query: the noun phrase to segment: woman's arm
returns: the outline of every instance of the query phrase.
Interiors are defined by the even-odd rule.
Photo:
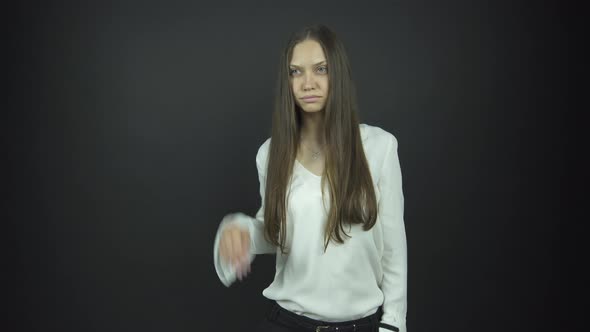
[[[254,259],[256,254],[276,253],[276,248],[265,240],[264,235],[264,203],[266,180],[266,161],[270,139],[266,139],[268,140],[260,146],[256,158],[256,162],[259,179],[259,189],[261,200],[261,205],[255,217],[252,217],[240,212],[226,215],[221,222],[217,231],[214,243],[214,263],[216,271],[221,282],[228,288],[236,279],[236,272],[233,266],[228,262],[223,262],[219,254],[219,245],[221,234],[224,228],[231,224],[236,224],[249,231],[250,237],[250,251],[248,255],[250,264]]]
[[[387,325],[380,325],[379,332],[389,332],[397,328],[401,332],[406,332],[407,294],[407,249],[405,229],[403,216],[404,208],[404,200],[400,164],[397,151],[398,145],[397,139],[393,135],[389,134],[381,175],[378,185],[381,193],[380,204],[380,219],[383,224],[384,253],[382,258],[383,276],[380,286],[384,294],[383,315],[380,322]]]

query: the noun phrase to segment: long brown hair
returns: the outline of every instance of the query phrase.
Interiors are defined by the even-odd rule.
[[[290,84],[289,65],[295,45],[309,39],[317,41],[321,46],[326,57],[328,69],[329,91],[324,111],[324,138],[326,150],[325,171],[321,178],[322,199],[324,195],[325,180],[329,184],[330,208],[324,234],[324,253],[331,239],[344,244],[341,232],[350,237],[344,230],[343,224],[363,224],[363,230],[367,231],[375,225],[377,214],[377,203],[372,179],[362,144],[357,111],[356,93],[352,78],[350,64],[343,45],[332,30],[321,24],[314,24],[292,34],[281,55],[279,66],[272,122],[272,127],[267,166],[266,187],[264,201],[264,233],[265,239],[276,246],[280,246],[281,252],[285,254],[286,228],[286,213],[288,206],[287,187],[290,182],[297,153],[298,142],[301,126],[301,109],[296,105]]]

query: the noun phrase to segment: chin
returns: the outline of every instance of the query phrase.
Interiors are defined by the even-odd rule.
[[[310,113],[320,112],[324,110],[324,105],[313,106],[309,105],[305,105],[304,107],[300,106],[300,108],[303,112]]]

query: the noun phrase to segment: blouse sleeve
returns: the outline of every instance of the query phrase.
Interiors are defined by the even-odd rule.
[[[379,207],[380,211],[380,219],[383,224],[384,251],[381,261],[383,270],[383,276],[380,286],[384,295],[383,311],[379,332],[399,331],[406,332],[407,294],[407,249],[405,229],[403,216],[404,208],[404,199],[402,187],[402,180],[400,164],[397,151],[398,145],[397,139],[390,134],[388,141],[380,179],[378,184],[381,194]]]
[[[261,205],[254,218],[241,212],[234,213],[226,215],[221,221],[216,233],[213,252],[215,269],[220,280],[228,288],[237,278],[235,268],[228,262],[224,262],[219,255],[219,246],[220,236],[224,228],[231,224],[236,224],[241,227],[248,230],[250,234],[250,252],[248,254],[250,265],[254,259],[256,254],[276,253],[276,249],[272,244],[268,243],[264,237],[264,204],[266,177],[266,163],[269,139],[259,148],[256,158],[256,162],[259,181],[259,191],[261,199]]]

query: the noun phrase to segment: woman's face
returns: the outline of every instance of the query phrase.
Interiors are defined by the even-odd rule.
[[[318,112],[324,109],[328,93],[328,68],[325,56],[321,46],[316,40],[306,40],[294,46],[291,62],[289,68],[291,86],[296,102],[304,112]],[[314,98],[306,98],[304,97],[317,96]]]

